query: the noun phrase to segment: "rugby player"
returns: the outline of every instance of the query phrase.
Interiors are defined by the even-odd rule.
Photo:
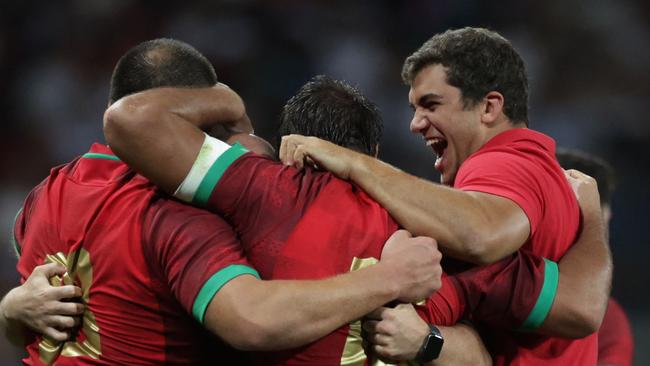
[[[247,254],[264,277],[283,278],[305,278],[350,270],[379,256],[378,241],[371,236],[381,237],[397,227],[381,208],[352,185],[334,179],[329,175],[309,170],[303,173],[284,167],[270,159],[250,154],[240,145],[230,146],[204,135],[200,129],[210,130],[218,122],[213,99],[218,97],[216,87],[189,90],[166,88],[151,90],[126,97],[109,108],[105,116],[105,133],[113,149],[126,161],[162,187],[183,200],[206,207],[227,217],[241,236]],[[363,360],[358,338],[344,330],[307,347],[285,353],[263,356],[264,364],[347,364]],[[426,304],[433,317],[440,322],[441,304],[456,307],[447,298],[458,297],[456,282],[468,283],[466,278],[453,278]],[[305,102],[309,107],[298,110],[313,119],[332,120],[332,104],[317,91],[313,99]],[[365,154],[374,154],[377,144],[360,144],[353,131],[344,141],[353,146],[366,146]],[[556,305],[580,296],[577,292],[555,300]],[[530,311],[538,297],[522,296],[517,301],[533,300],[525,308]],[[526,312],[517,322],[504,321],[504,326],[520,325],[530,313]],[[246,111],[242,103],[229,105],[240,115]],[[145,146],[139,143],[144,137],[162,142]],[[446,288],[448,297],[441,303],[438,297]],[[506,284],[500,294],[507,294],[513,283]],[[500,318],[492,313],[493,320],[504,319],[503,312],[497,313]],[[175,155],[173,163],[160,157]],[[535,322],[543,322],[547,309]],[[451,316],[448,325],[458,320],[458,316]],[[361,114],[357,111],[349,111],[349,116]],[[493,281],[494,286],[485,290],[492,290],[500,284]],[[509,296],[499,298],[509,304]],[[340,104],[341,98],[329,96]],[[292,117],[298,121],[302,118],[299,114]],[[302,90],[296,98],[301,100]]]
[[[79,295],[84,305],[81,329],[71,340],[28,334],[26,364],[195,364],[216,359],[209,350],[219,349],[201,329],[201,325],[237,348],[249,350],[279,349],[298,346],[317,339],[388,301],[414,301],[426,297],[440,286],[440,256],[432,239],[412,237],[402,230],[392,235],[378,264],[355,272],[318,281],[262,281],[246,259],[233,230],[218,216],[178,202],[163,195],[148,181],[117,158],[106,145],[94,144],[89,152],[67,164],[53,169],[48,177],[30,193],[16,219],[14,230],[19,272],[25,281],[40,263],[55,263],[65,268],[65,273],[56,266],[42,267],[34,273],[41,279],[51,277],[51,285],[65,284],[71,292],[54,294],[60,298]],[[120,59],[112,75],[109,105],[129,94],[160,86],[195,87],[215,85],[217,81],[213,66],[196,50],[180,41],[154,40],[134,47]],[[31,295],[25,287],[29,280],[16,291],[12,291],[2,302],[2,324],[12,319],[9,304]],[[70,327],[72,318],[59,316],[49,324],[59,327]],[[216,103],[232,103],[232,93],[223,93]],[[73,310],[51,309],[55,314],[78,313],[78,306]],[[143,144],[156,142],[144,139]]]
[[[562,170],[555,159],[555,143],[551,138],[527,128],[528,88],[523,60],[507,40],[495,32],[479,28],[464,28],[435,35],[405,61],[402,76],[410,87],[409,102],[415,113],[410,125],[412,132],[421,134],[437,156],[435,167],[441,174],[441,185],[421,180],[379,161],[312,137],[288,136],[283,139],[280,155],[285,164],[301,167],[307,163],[315,164],[357,184],[389,211],[400,225],[416,234],[435,237],[446,255],[471,263],[490,263],[523,248],[553,260],[561,258],[577,237],[580,219],[579,207]],[[483,338],[497,364],[596,364],[597,340],[595,333],[575,340],[533,335],[513,334],[490,329]],[[582,304],[586,317],[582,327],[565,327],[566,333],[577,337],[593,333],[599,328],[605,311],[611,282],[611,260],[608,246],[604,242],[586,254],[593,257],[597,264],[594,268],[574,268],[591,278],[591,300]],[[552,323],[555,318],[549,315],[541,330],[564,326]],[[419,323],[420,339],[431,332],[427,324]]]

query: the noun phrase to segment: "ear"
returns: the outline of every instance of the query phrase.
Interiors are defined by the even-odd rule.
[[[379,150],[379,144],[376,144],[375,146],[375,150],[374,157],[377,158],[378,158]]]
[[[490,91],[484,98],[484,104],[481,113],[481,122],[486,124],[491,125],[498,121],[503,114],[504,98],[502,94],[496,91]]]

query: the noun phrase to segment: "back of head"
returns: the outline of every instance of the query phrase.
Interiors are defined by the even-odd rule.
[[[447,83],[460,89],[466,107],[472,107],[481,100],[491,91],[496,91],[504,95],[504,112],[511,122],[528,124],[528,83],[523,60],[513,47],[510,42],[496,32],[481,28],[466,28],[451,30],[435,35],[420,48],[405,60],[402,72],[402,78],[407,85],[411,84],[419,72],[428,66],[434,64],[439,64],[447,68]]]
[[[191,46],[181,41],[170,39],[156,39],[141,43],[125,53],[117,63],[112,75],[109,96],[109,105],[125,96],[146,90],[159,87],[206,87],[216,85],[217,77],[212,64],[199,52]]]
[[[297,134],[313,136],[330,141],[336,144],[370,155],[374,155],[382,133],[383,125],[378,108],[361,93],[356,89],[346,83],[321,75],[314,78],[303,86],[285,105],[282,111],[278,131],[279,136],[290,134]]]
[[[578,170],[594,178],[597,182],[602,206],[609,206],[611,202],[611,197],[615,188],[615,180],[613,168],[606,162],[600,158],[577,150],[562,148],[558,148],[556,154],[560,166],[565,169],[573,169]]]

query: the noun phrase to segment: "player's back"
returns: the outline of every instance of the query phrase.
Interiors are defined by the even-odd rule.
[[[247,256],[264,279],[316,279],[356,270],[377,262],[385,242],[397,228],[396,224],[384,209],[354,185],[336,178],[330,174],[311,170],[299,171],[268,159],[241,151],[244,155],[221,167],[225,171],[219,179],[210,183],[212,193],[206,203],[209,208],[224,215],[240,234]],[[359,323],[341,328],[316,342],[298,349],[280,352],[254,354],[255,362],[260,365],[358,365],[364,363],[365,357],[362,350]]]
[[[57,262],[67,267],[68,273],[61,280],[67,284],[74,283],[82,288],[82,298],[86,306],[82,325],[75,339],[62,344],[34,335],[27,348],[29,355],[25,364],[55,363],[60,365],[73,364],[139,364],[143,365],[185,363],[200,358],[201,329],[169,295],[165,286],[152,275],[151,267],[142,245],[143,236],[142,225],[144,214],[155,194],[153,186],[107,152],[105,147],[94,145],[92,152],[66,165],[53,169],[49,177],[32,191],[17,222],[16,233],[21,252],[18,268],[23,279],[29,276],[34,267],[44,262]],[[61,282],[55,277],[54,283]]]

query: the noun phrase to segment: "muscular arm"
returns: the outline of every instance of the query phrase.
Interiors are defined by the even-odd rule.
[[[235,347],[244,350],[274,350],[298,347],[324,336],[339,327],[361,317],[372,310],[394,299],[410,301],[420,299],[441,286],[439,282],[441,270],[439,266],[440,255],[431,239],[423,238],[412,238],[401,230],[391,237],[379,263],[357,271],[323,280],[283,281],[263,281],[251,276],[240,276],[230,281],[217,293],[208,306],[205,318],[206,327]]]
[[[557,291],[549,311],[541,313],[544,318],[534,321],[533,329],[537,332],[558,337],[575,338],[584,337],[598,330],[606,311],[610,288],[612,271],[611,256],[605,236],[597,188],[594,179],[576,171],[569,171],[568,178],[577,195],[583,215],[583,229],[576,243],[572,246],[559,263],[559,282],[548,281],[550,285],[557,284]],[[384,357],[396,360],[409,360],[414,358],[429,330],[425,320],[419,317],[410,305],[401,305],[394,309],[381,308],[371,314],[372,320],[364,322],[364,329],[368,332],[370,342],[385,346],[378,351],[384,352]],[[466,284],[465,291],[472,291],[477,288],[487,289],[478,293],[480,301],[471,301],[466,304],[472,304],[470,310],[483,314],[474,319],[481,321],[483,316],[494,318],[490,309],[498,309],[502,306],[494,306],[494,300],[509,298],[498,291],[499,285],[492,289],[485,283],[485,279],[479,281],[478,286],[470,284],[477,275],[470,273],[482,270],[476,269],[460,275],[458,279]],[[443,332],[445,343],[439,361],[443,361],[462,362],[469,357],[480,357],[482,345],[471,337],[457,337],[454,331]],[[517,282],[535,280],[526,276],[527,271],[520,271],[521,275],[510,277]],[[540,299],[549,297],[540,295],[534,308],[539,312]],[[477,294],[466,293],[465,295],[476,299]],[[487,303],[493,305],[486,309],[479,309]],[[536,328],[538,323],[543,321],[540,328]],[[516,283],[506,285],[512,288]],[[452,338],[447,339],[447,332]],[[488,277],[490,283],[494,282]]]
[[[601,213],[597,187],[594,179],[576,171],[568,171],[571,175],[570,180],[577,194],[583,217],[583,227],[581,235],[577,241],[559,262],[559,283],[555,300],[548,316],[539,331],[547,334],[572,338],[580,338],[595,332],[599,329],[606,311],[611,288],[612,268],[611,254],[605,235],[605,228]]]
[[[209,131],[215,126],[224,124],[242,132],[252,132],[241,98],[233,91],[222,84],[209,88],[161,88],[149,90],[124,97],[109,107],[104,116],[104,132],[107,142],[115,153],[130,166],[145,176],[168,193],[173,193],[188,173],[198,154],[204,139],[203,131]]]
[[[280,152],[280,159],[287,164],[302,167],[303,161],[308,157],[320,167],[327,169],[343,179],[349,179],[355,182],[391,213],[394,218],[406,229],[417,235],[431,236],[437,239],[445,254],[467,261],[480,264],[490,263],[511,254],[524,244],[529,235],[530,225],[527,217],[521,208],[508,199],[484,193],[462,191],[429,182],[410,175],[378,160],[312,137],[291,135],[284,137]]]
[[[484,345],[480,336],[476,330],[470,326],[465,324],[460,323],[452,327],[439,327],[441,333],[445,339],[445,343],[438,358],[430,363],[426,364],[428,366],[467,365],[474,365],[478,366],[483,365],[488,366],[492,365],[492,359]]]

